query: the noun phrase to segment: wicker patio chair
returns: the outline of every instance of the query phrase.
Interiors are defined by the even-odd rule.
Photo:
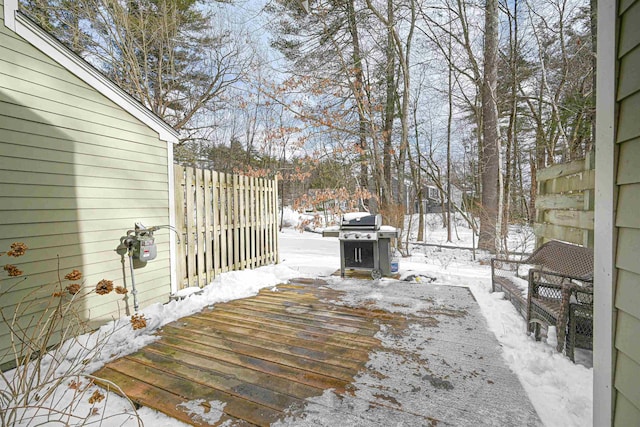
[[[503,292],[527,322],[528,331],[534,334],[536,339],[540,339],[541,330],[548,331],[549,326],[555,326],[558,334],[558,351],[564,351],[573,360],[575,346],[583,347],[590,346],[592,326],[593,276],[593,253],[591,249],[556,241],[551,241],[542,245],[527,258],[522,260],[492,259],[492,285],[493,291]]]
[[[579,277],[538,269],[530,269],[529,274],[529,289],[527,301],[527,323],[529,332],[533,334],[536,340],[540,339],[541,328],[548,332],[549,326],[555,326],[557,333],[557,350],[566,354],[573,361],[575,346],[591,348],[592,330],[593,282],[591,277]]]

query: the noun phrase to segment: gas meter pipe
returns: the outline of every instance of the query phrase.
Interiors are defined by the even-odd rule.
[[[165,227],[177,234],[177,242],[180,243],[180,236],[175,227],[168,225],[153,226],[148,228],[140,223],[135,223],[135,230],[128,230],[123,242],[126,245],[130,263],[130,272],[132,289],[132,293],[134,301],[134,310],[137,312],[139,308],[137,297],[137,291],[135,283],[134,268],[134,257],[139,260],[145,263],[156,258],[157,251],[153,235],[153,232]]]
[[[135,283],[133,263],[133,247],[134,246],[130,245],[128,250],[128,254],[130,263],[130,271],[132,290],[131,294],[132,293],[134,301],[134,311],[137,312],[139,308],[137,297],[137,292]]]

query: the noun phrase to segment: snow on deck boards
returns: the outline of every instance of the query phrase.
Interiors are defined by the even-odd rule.
[[[108,364],[93,375],[118,385],[133,402],[152,408],[189,424],[269,425],[278,422],[288,425],[310,424],[317,425],[539,425],[540,421],[516,377],[506,366],[495,337],[490,333],[475,301],[467,288],[420,285],[394,282],[393,301],[399,290],[422,306],[413,314],[393,313],[366,299],[356,302],[347,297],[354,292],[348,288],[332,289],[324,281],[299,279],[273,290],[263,290],[254,297],[222,303],[164,326],[159,334],[160,339],[137,352]],[[374,283],[361,281],[355,292],[366,292]],[[185,406],[189,402],[201,405],[200,416]],[[390,305],[398,308],[409,304],[398,300]],[[375,295],[385,294],[388,288],[375,289]]]

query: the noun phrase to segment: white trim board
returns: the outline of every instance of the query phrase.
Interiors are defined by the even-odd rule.
[[[614,391],[613,386],[614,364],[614,331],[616,314],[614,304],[616,276],[615,271],[615,260],[616,230],[615,225],[617,189],[615,180],[616,176],[617,149],[616,145],[616,63],[617,1],[605,0],[598,0],[597,88],[596,105],[596,166],[594,280],[594,310],[593,397],[593,426],[607,427],[612,425],[614,410]]]
[[[168,174],[169,196],[169,222],[170,228],[169,232],[170,244],[170,268],[171,294],[173,295],[179,290],[177,274],[177,241],[182,236],[177,236],[176,221],[175,187],[174,166],[174,159],[173,146],[168,145]]]

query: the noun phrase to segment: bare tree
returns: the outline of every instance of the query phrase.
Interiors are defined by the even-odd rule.
[[[232,34],[229,30],[213,26],[212,16],[195,1],[143,0],[124,2],[117,0],[30,0],[24,5],[36,19],[72,48],[96,65],[120,86],[182,133],[182,141],[200,137],[200,128],[193,123],[197,116],[212,110],[228,89],[245,77],[243,70],[250,69],[253,56],[244,34]]]
[[[499,188],[500,168],[500,144],[498,123],[497,94],[496,90],[497,82],[498,27],[498,0],[487,0],[485,11],[484,65],[482,93],[482,103],[483,123],[482,130],[483,138],[480,153],[480,167],[482,186],[482,213],[478,245],[480,249],[484,249],[494,253],[498,247],[496,242],[500,209],[500,192]]]

